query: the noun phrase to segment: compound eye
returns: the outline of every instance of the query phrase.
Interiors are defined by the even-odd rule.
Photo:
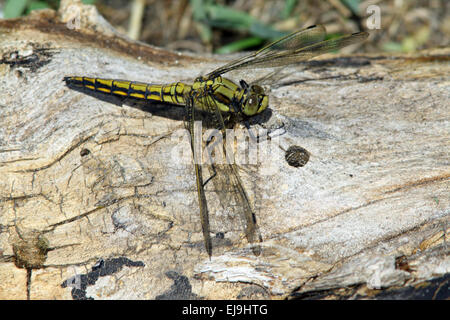
[[[256,95],[251,95],[248,100],[247,102],[249,106],[253,107],[252,108],[257,106],[258,100]]]
[[[261,86],[257,85],[252,85],[251,88],[252,91],[257,94],[262,94],[264,93],[264,89]]]
[[[252,94],[253,95],[250,95],[245,104],[243,112],[247,115],[250,116],[256,114],[258,106],[258,100],[257,96]]]

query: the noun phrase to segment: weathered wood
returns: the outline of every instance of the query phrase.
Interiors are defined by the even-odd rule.
[[[182,127],[183,109],[164,106],[137,106],[114,98],[106,101],[66,88],[62,80],[67,75],[89,75],[158,83],[192,79],[222,63],[211,57],[192,57],[165,51],[119,37],[91,7],[64,1],[60,12],[44,11],[26,18],[0,22],[1,59],[0,110],[0,299],[27,298],[27,268],[30,299],[51,298],[63,299],[91,297],[96,299],[213,298],[262,298],[301,297],[317,291],[349,287],[356,288],[352,296],[369,296],[373,289],[412,285],[450,272],[447,240],[450,199],[449,195],[450,85],[449,48],[408,55],[325,56],[306,67],[292,67],[270,92],[271,110],[253,128],[264,126],[275,130],[271,144],[280,143],[256,165],[241,165],[240,173],[255,210],[264,241],[261,255],[255,257],[244,240],[239,241],[242,231],[230,221],[229,230],[220,229],[230,218],[220,214],[213,192],[208,192],[213,231],[226,231],[224,239],[215,239],[213,258],[209,259],[203,246],[192,162],[173,157],[175,148],[190,151],[188,142],[175,137]],[[284,159],[284,152],[290,145],[300,145],[310,153],[309,163],[302,167],[290,167]],[[68,22],[77,9],[81,16],[79,29],[70,29]],[[256,71],[242,77],[263,77],[264,72]]]

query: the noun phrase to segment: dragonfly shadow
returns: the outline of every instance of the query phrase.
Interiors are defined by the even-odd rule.
[[[179,121],[184,121],[186,117],[186,113],[185,108],[173,104],[150,101],[128,97],[122,97],[118,96],[91,90],[83,87],[68,85],[69,88],[92,97],[96,99],[122,107],[125,105],[150,113],[153,115]],[[226,123],[229,128],[236,124],[236,123],[246,121],[253,125],[266,123],[271,117],[273,112],[268,108],[263,112],[255,116],[242,118],[236,114],[232,114],[228,117],[225,116]],[[208,112],[197,110],[196,114],[199,120],[203,122],[205,128],[215,128],[216,124],[215,124],[213,116]]]
[[[295,64],[301,69],[297,70],[286,71],[284,68],[270,77],[272,89],[312,81],[336,79],[355,79],[359,80],[356,72],[349,75],[340,75],[326,76],[315,78],[311,78],[295,79],[298,72],[307,70],[311,73],[320,74],[325,72],[329,68],[362,68],[371,64],[370,60],[364,57],[338,57],[336,58],[318,60],[306,61]],[[293,79],[285,80],[284,79],[293,77]]]
[[[69,85],[67,86],[71,89],[77,91],[90,96],[96,99],[109,103],[113,104],[119,107],[123,107],[125,105],[150,113],[154,115],[166,118],[173,120],[183,121],[185,117],[185,113],[184,108],[177,106],[169,104],[159,103],[161,102],[146,101],[129,97],[122,97],[105,93],[94,91],[81,87]]]

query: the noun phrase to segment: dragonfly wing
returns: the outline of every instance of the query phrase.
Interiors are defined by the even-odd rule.
[[[234,61],[222,67],[215,70],[208,75],[212,76],[216,76],[232,70],[248,68],[267,68],[284,66],[290,64],[305,61],[322,54],[342,48],[346,46],[364,41],[368,36],[368,32],[360,32],[334,39],[327,40],[323,40],[325,36],[325,30],[323,26],[314,26],[294,33],[283,38],[252,54],[240,59]]]
[[[188,129],[190,134],[192,154],[193,154],[194,166],[196,178],[196,183],[200,213],[200,217],[202,226],[202,230],[204,241],[205,248],[210,258],[212,254],[212,244],[210,234],[210,228],[208,210],[206,198],[204,188],[202,173],[202,169],[200,163],[201,153],[196,146],[198,146],[198,139],[203,137],[196,135],[194,124],[195,126],[195,115],[194,100],[191,95],[186,95],[185,99],[186,105],[187,114],[187,118],[185,123],[186,129]]]
[[[208,76],[215,76],[250,65],[252,61],[257,61],[274,53],[287,52],[291,52],[296,50],[324,40],[326,33],[325,28],[321,25],[316,25],[292,33],[278,40],[255,52],[241,58],[233,61],[209,73]]]
[[[251,62],[251,65],[243,66],[241,67],[252,67],[256,68],[275,67],[306,61],[317,56],[333,51],[338,50],[349,45],[358,43],[364,41],[370,35],[366,32],[358,32],[350,35],[328,40],[313,44],[307,47],[301,48],[292,52],[288,52],[274,53],[263,58]]]
[[[216,128],[219,132],[222,139],[216,142],[214,145],[221,149],[219,151],[222,156],[222,161],[218,163],[210,159],[212,174],[214,187],[222,205],[225,209],[237,214],[238,218],[242,219],[245,224],[245,235],[248,242],[254,244],[262,241],[254,212],[251,207],[247,193],[244,188],[236,166],[233,162],[232,156],[227,148],[225,126],[223,118],[212,96],[206,96],[203,100],[203,104],[208,108],[209,114],[213,115]],[[210,157],[214,152],[211,150],[214,146],[213,142],[206,147],[206,154]],[[259,245],[254,245],[252,249],[256,256],[261,252]]]

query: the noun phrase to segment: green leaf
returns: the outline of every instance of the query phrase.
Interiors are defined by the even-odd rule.
[[[402,44],[394,42],[387,42],[383,45],[383,49],[384,51],[393,52],[402,52],[403,50]]]
[[[31,11],[36,10],[48,8],[50,8],[50,7],[46,2],[42,1],[31,1],[27,7],[26,14],[29,14]]]
[[[4,10],[4,18],[13,18],[18,17],[22,15],[26,7],[28,0],[8,0],[5,5]]]
[[[236,29],[241,30],[247,30],[251,25],[254,19],[254,18],[245,12],[229,8],[224,6],[218,5],[208,5],[205,9],[207,23],[213,26],[224,28]]]
[[[215,51],[215,53],[220,54],[227,54],[244,50],[251,47],[257,46],[263,43],[263,39],[262,39],[258,37],[253,37],[249,38],[233,42],[227,45],[221,47]]]
[[[282,12],[282,18],[286,19],[287,18],[290,16],[293,10],[297,4],[298,0],[286,0],[285,3],[285,5]]]
[[[82,0],[82,3],[87,4],[95,4],[96,0]]]
[[[282,32],[275,29],[271,27],[261,23],[258,21],[253,21],[253,22],[250,26],[249,31],[252,35],[266,39],[276,40],[288,34],[287,32]]]
[[[191,4],[194,20],[201,21],[205,20],[206,18],[206,8],[211,5],[212,5],[212,0],[190,0],[190,6]]]
[[[212,0],[189,0],[192,7],[194,18],[197,22],[199,33],[202,35],[202,39],[205,43],[205,39],[210,38],[212,36],[206,37],[206,30],[208,30],[211,35],[211,31],[207,26],[231,30],[243,31],[248,32],[252,35],[260,39],[258,44],[262,43],[262,39],[276,39],[286,34],[260,22],[246,12],[234,9],[221,5],[213,4]],[[247,43],[248,39],[243,40],[235,44],[223,47],[217,50],[220,52],[232,52],[254,46],[255,38],[249,38],[253,40]],[[240,47],[242,49],[235,49]]]
[[[245,12],[218,5],[210,5],[205,8],[206,18],[205,24],[206,23],[214,27],[242,31],[246,31],[255,36],[266,39],[276,39],[286,34],[278,31],[271,27],[260,22],[247,13]]]
[[[361,0],[341,0],[341,2],[355,14],[357,14],[359,11],[359,5],[361,2]]]

